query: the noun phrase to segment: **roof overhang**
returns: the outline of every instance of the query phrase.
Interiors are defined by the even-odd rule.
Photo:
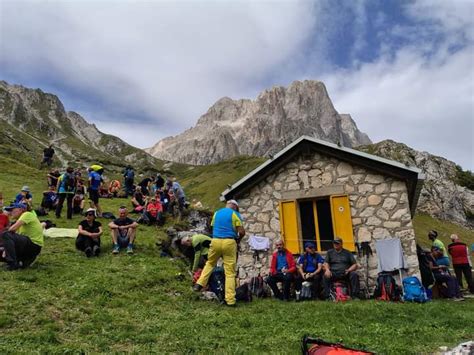
[[[387,175],[399,180],[405,181],[407,188],[409,203],[412,216],[414,215],[419,197],[424,181],[424,176],[419,168],[407,166],[398,162],[373,155],[350,148],[341,146],[308,136],[302,136],[296,140],[245,176],[236,182],[227,189],[221,193],[221,201],[237,198],[271,174],[301,154],[310,154],[317,152],[323,155],[336,158],[341,161],[351,163],[382,174]]]

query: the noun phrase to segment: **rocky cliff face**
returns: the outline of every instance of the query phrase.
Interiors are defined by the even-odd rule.
[[[118,166],[122,166],[127,163],[138,163],[143,166],[154,166],[162,162],[139,149],[131,146],[116,137],[102,133],[93,124],[89,124],[85,119],[75,112],[66,112],[63,105],[57,96],[46,93],[38,89],[35,90],[16,85],[10,85],[4,81],[0,81],[0,137],[1,143],[0,152],[24,160],[30,160],[35,163],[42,157],[42,151],[47,145],[52,144],[56,152],[56,157],[64,166],[68,163],[81,164],[100,163]]]
[[[147,151],[154,156],[162,159],[198,165],[213,163],[238,155],[267,156],[274,154],[302,135],[307,135],[351,147],[372,143],[367,135],[359,131],[355,123],[349,115],[340,115],[334,108],[323,83],[316,81],[295,81],[288,88],[276,87],[262,92],[255,101],[249,100],[235,100],[225,97],[216,102],[198,121],[196,126],[176,136],[163,139]]]
[[[417,151],[409,147],[404,144],[395,142],[391,140],[386,140],[375,144],[357,148],[363,151],[390,159],[395,160],[410,166],[415,166],[421,169],[425,175],[425,180],[418,204],[417,211],[427,213],[432,216],[437,218],[449,220],[470,227],[474,227],[474,191],[457,184],[457,173],[456,164],[444,158],[432,155],[426,152]]]

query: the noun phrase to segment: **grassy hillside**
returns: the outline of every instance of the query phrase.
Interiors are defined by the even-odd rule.
[[[201,300],[191,290],[187,264],[182,260],[161,257],[155,241],[165,237],[165,229],[174,222],[170,220],[164,228],[139,226],[136,254],[130,257],[122,253],[117,256],[111,255],[110,235],[106,228],[102,241],[103,254],[98,258],[87,259],[75,250],[74,239],[58,238],[47,238],[41,255],[30,269],[13,272],[0,271],[0,353],[57,353],[61,352],[94,353],[114,352],[207,353],[298,353],[300,338],[306,333],[331,341],[342,341],[349,346],[362,347],[380,353],[426,353],[434,351],[440,346],[451,346],[474,338],[474,326],[472,319],[474,299],[459,303],[436,301],[425,305],[411,304],[391,304],[369,301],[336,304],[328,302],[283,303],[268,299],[240,305],[234,309]],[[190,197],[196,197],[212,207],[227,184],[246,174],[257,162],[250,158],[221,163],[214,166],[192,168],[180,167],[175,172]],[[44,173],[14,160],[0,156],[0,189],[8,202],[25,182],[32,187],[34,199],[37,203],[44,187]],[[415,221],[417,236],[424,240],[428,229],[434,228],[446,235],[455,231],[467,238],[473,235],[455,226],[418,215]],[[102,199],[104,210],[113,212],[126,201],[122,199]],[[62,227],[75,228],[81,219],[78,215],[72,221],[56,220],[52,214],[48,218]],[[109,221],[101,219],[104,226]]]

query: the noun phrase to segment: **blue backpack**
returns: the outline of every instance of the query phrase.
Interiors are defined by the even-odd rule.
[[[423,303],[428,301],[428,298],[425,289],[418,278],[414,276],[403,279],[404,297],[404,301]]]

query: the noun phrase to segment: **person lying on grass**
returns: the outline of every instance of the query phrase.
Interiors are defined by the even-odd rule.
[[[133,254],[134,242],[136,235],[136,230],[138,226],[138,223],[128,217],[128,209],[124,206],[120,206],[119,211],[119,218],[118,218],[111,222],[108,225],[111,230],[113,245],[112,254],[118,254],[121,248],[127,248],[127,254]]]
[[[79,250],[84,252],[87,257],[95,256],[99,256],[100,252],[100,236],[103,234],[101,222],[96,221],[96,210],[90,207],[85,214],[85,219],[81,221],[78,227],[78,235],[76,241],[76,248]]]

